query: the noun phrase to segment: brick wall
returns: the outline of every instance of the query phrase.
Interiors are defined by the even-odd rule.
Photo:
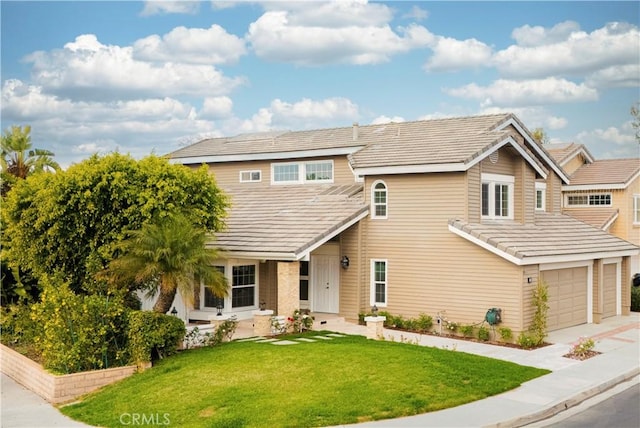
[[[136,372],[136,366],[129,366],[63,375],[54,375],[48,372],[39,364],[3,345],[0,345],[0,371],[5,374],[51,403],[59,403],[73,400],[79,396],[95,390],[99,388],[130,376]]]

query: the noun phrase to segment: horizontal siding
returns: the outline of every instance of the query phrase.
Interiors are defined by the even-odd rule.
[[[341,254],[348,256],[350,260],[350,266],[346,269],[341,269],[340,286],[340,305],[339,314],[347,319],[353,320],[357,319],[358,313],[363,312],[366,307],[362,301],[362,288],[359,282],[360,273],[362,270],[362,261],[359,249],[359,236],[360,222],[341,233],[340,239],[341,249]]]
[[[507,317],[514,317],[519,313],[522,276],[522,269],[449,232],[447,223],[450,218],[463,217],[466,209],[466,179],[464,173],[446,173],[383,178],[388,188],[389,216],[387,220],[367,220],[366,259],[388,259],[389,283],[388,312],[413,317],[425,312],[433,317],[440,311],[446,310],[448,318],[453,321],[467,323],[482,321],[487,310],[493,307],[501,307]],[[367,270],[365,285],[367,296],[369,292],[369,273]],[[367,190],[375,179],[367,179]]]
[[[272,163],[294,162],[306,162],[322,160],[333,159],[334,163],[334,184],[351,184],[355,182],[354,176],[348,164],[347,158],[343,156],[332,158],[312,158],[269,161],[256,161],[217,163],[209,164],[209,171],[214,174],[218,183],[221,187],[234,186],[241,184],[248,186],[267,186],[271,185],[271,167]],[[246,183],[240,183],[240,171],[252,171],[255,170],[261,170],[262,182]]]

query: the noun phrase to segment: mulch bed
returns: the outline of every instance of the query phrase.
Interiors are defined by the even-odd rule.
[[[564,357],[582,361],[593,357],[601,354],[601,352],[591,350],[589,351],[584,352],[586,353],[581,354],[569,353],[562,356]]]

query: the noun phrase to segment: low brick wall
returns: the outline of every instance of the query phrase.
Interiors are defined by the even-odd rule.
[[[136,366],[128,366],[63,375],[54,375],[48,372],[39,364],[9,348],[4,345],[0,345],[0,371],[5,374],[51,403],[58,403],[70,401],[82,395],[95,390],[99,388],[130,376],[137,371]]]

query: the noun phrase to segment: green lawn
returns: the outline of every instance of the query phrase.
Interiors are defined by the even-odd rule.
[[[329,340],[278,346],[272,344],[248,342],[233,342],[215,347],[190,350],[160,362],[150,369],[88,396],[81,402],[60,409],[64,414],[92,425],[107,427],[134,425],[132,417],[165,425],[186,427],[305,427],[346,424],[418,414],[456,406],[510,390],[549,371],[454,351],[393,342],[367,340],[359,335]],[[313,337],[321,332],[309,332],[305,337]]]

